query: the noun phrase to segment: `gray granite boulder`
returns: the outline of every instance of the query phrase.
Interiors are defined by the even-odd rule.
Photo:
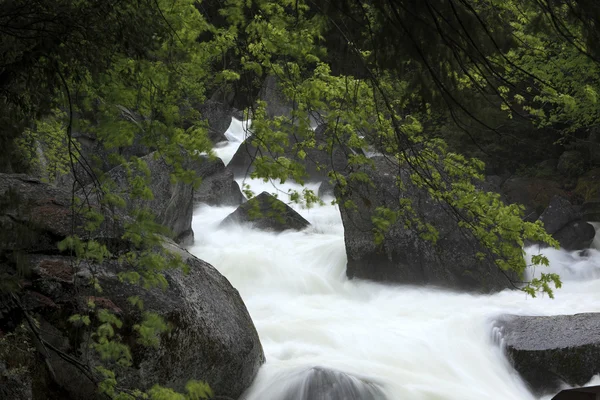
[[[581,250],[589,247],[593,240],[595,235],[595,230],[593,226],[584,220],[581,211],[575,207],[567,200],[559,196],[555,196],[551,201],[549,205],[544,212],[540,215],[539,220],[543,222],[546,231],[559,241],[561,247],[567,250]]]
[[[221,225],[225,225],[237,223],[250,223],[255,228],[268,231],[281,232],[287,230],[301,230],[309,226],[310,223],[290,207],[267,192],[263,192],[240,206],[222,221]]]
[[[480,259],[475,254],[485,251],[471,234],[459,225],[455,214],[447,204],[432,200],[426,192],[410,182],[409,171],[382,157],[373,157],[374,166],[365,166],[357,171],[366,173],[373,185],[361,181],[349,183],[350,189],[343,194],[337,187],[336,191],[341,200],[340,207],[344,229],[345,246],[348,258],[346,273],[348,277],[403,284],[426,284],[461,290],[480,292],[492,292],[511,287],[511,276],[500,270],[491,257]],[[383,243],[376,244],[373,232],[375,227],[372,218],[378,207],[386,207],[398,211],[401,199],[409,199],[418,218],[433,225],[439,231],[439,238],[436,244],[421,238],[419,229],[406,227],[401,219],[391,226],[385,234]],[[405,185],[401,193],[397,186],[397,178],[399,174]],[[346,200],[351,200],[357,208],[344,206]]]
[[[506,316],[496,323],[501,330],[506,354],[514,367],[535,392],[540,394],[556,392],[563,383],[573,386],[581,386],[590,381],[592,377],[600,372],[600,313],[587,313],[585,314],[550,316]]]

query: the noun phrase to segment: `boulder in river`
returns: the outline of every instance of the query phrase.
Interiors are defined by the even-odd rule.
[[[262,193],[241,205],[232,213],[225,218],[221,224],[224,225],[235,223],[251,223],[255,228],[268,231],[280,232],[291,229],[294,230],[302,230],[311,224],[294,210],[285,203],[266,192]]]
[[[199,174],[202,179],[200,186],[194,190],[194,201],[198,203],[205,203],[211,205],[235,206],[239,205],[244,201],[244,197],[240,189],[239,185],[234,179],[233,173],[226,168],[222,160],[218,159],[211,163],[212,169],[210,174],[203,173]]]
[[[296,144],[295,137],[291,137],[292,142],[284,151],[284,156],[297,162],[304,166],[306,173],[306,179],[309,181],[321,181],[329,179],[327,173],[331,170],[339,172],[343,172],[347,170],[348,166],[348,157],[356,151],[343,144],[338,144],[344,142],[341,138],[335,142],[339,142],[328,149],[327,137],[338,134],[329,130],[332,129],[326,124],[321,124],[314,131],[314,137],[316,144],[314,148],[304,148],[305,155],[303,158],[298,156],[299,149],[294,148]],[[252,142],[254,138],[250,137],[242,143],[234,155],[228,166],[234,173],[236,177],[241,177],[245,176],[254,170],[253,163],[257,156],[265,156],[269,154],[268,152],[259,150]]]
[[[0,393],[28,398],[93,399],[99,398],[92,375],[81,367],[99,365],[98,355],[89,346],[91,332],[83,327],[76,327],[67,320],[72,314],[89,315],[93,326],[97,322],[90,301],[99,309],[106,309],[116,314],[124,324],[117,332],[130,347],[133,360],[132,367],[111,367],[117,370],[120,385],[127,389],[148,389],[156,383],[183,391],[187,381],[192,379],[206,381],[217,395],[238,398],[250,385],[265,357],[255,327],[237,290],[211,265],[191,255],[173,242],[165,239],[164,248],[183,260],[189,271],[186,275],[180,269],[168,269],[162,273],[169,287],[151,289],[123,282],[118,277],[119,272],[132,271],[117,252],[134,251],[136,247],[123,238],[123,218],[112,220],[109,229],[100,232],[104,242],[116,241],[115,256],[106,256],[102,262],[76,259],[58,251],[56,243],[71,234],[69,193],[25,176],[0,174],[0,199],[12,206],[0,209],[0,227],[24,232],[30,241],[17,246],[12,238],[0,237],[0,275],[4,283],[17,282],[14,298],[8,295],[0,297],[0,324],[3,336],[26,324],[25,311],[39,322],[39,339],[34,335],[28,339],[38,351],[24,351],[22,359],[3,348],[5,341],[0,341]],[[135,295],[143,301],[145,311],[157,312],[172,328],[161,335],[156,348],[143,347],[138,341],[135,326],[142,321],[143,312],[127,300]],[[97,278],[103,290],[99,292],[90,278]],[[84,238],[99,238],[95,236],[84,237],[85,230],[76,230]],[[14,197],[22,200],[16,205],[9,201]],[[16,362],[25,368],[13,368]],[[24,385],[23,390],[16,390],[19,384]]]
[[[561,247],[568,251],[585,249],[589,247],[593,240],[595,235],[595,228],[583,219],[581,211],[573,206],[569,201],[559,196],[555,196],[551,201],[549,205],[538,219],[543,222],[546,231],[559,241]]]
[[[511,287],[510,276],[499,268],[490,257],[479,259],[475,254],[484,251],[472,235],[459,226],[454,213],[450,210],[448,205],[432,200],[424,190],[418,188],[410,182],[410,172],[406,169],[399,169],[398,165],[383,157],[373,157],[374,167],[365,166],[359,171],[365,173],[371,178],[373,185],[361,181],[352,183],[348,193],[342,195],[340,207],[344,229],[346,251],[348,258],[347,277],[406,284],[427,284],[462,290],[481,292],[492,292]],[[388,207],[392,210],[398,210],[401,198],[411,199],[413,209],[421,220],[432,224],[439,231],[439,238],[435,244],[420,237],[420,232],[406,227],[403,221],[397,221],[386,233],[382,244],[376,244],[373,232],[375,226],[372,219],[377,207]],[[405,186],[401,193],[397,186],[397,178],[399,171]],[[344,206],[345,200],[351,200],[357,208]]]
[[[600,373],[600,313],[585,313],[585,314],[550,316],[504,316],[497,324],[501,329],[506,353],[513,366],[534,391],[540,394],[556,392],[563,383],[573,386],[582,386],[589,382],[593,376]]]
[[[264,392],[264,398],[268,398],[271,400],[385,400],[386,397],[381,389],[375,384],[340,371],[319,367],[314,367],[309,369],[300,371],[291,376],[285,377],[281,385],[275,384]]]

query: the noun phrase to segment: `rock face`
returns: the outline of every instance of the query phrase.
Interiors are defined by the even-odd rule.
[[[384,157],[374,157],[375,168],[363,167],[365,172],[372,180],[374,187],[363,183],[353,183],[350,194],[344,195],[342,200],[352,200],[358,209],[349,209],[340,205],[343,224],[346,249],[348,258],[347,269],[347,277],[408,284],[428,284],[463,290],[482,292],[490,292],[504,289],[511,286],[509,278],[488,258],[480,260],[475,255],[481,249],[475,240],[466,232],[459,227],[452,213],[444,205],[431,200],[428,195],[410,183],[408,171],[402,170],[401,174],[405,187],[401,194],[395,184],[399,166],[390,164]],[[377,207],[384,206],[397,211],[400,198],[409,198],[412,202],[412,206],[421,220],[431,223],[439,231],[439,238],[436,244],[421,239],[418,232],[405,228],[403,222],[395,223],[386,234],[383,243],[379,245],[375,244],[373,232],[374,226],[371,218]]]
[[[587,383],[592,377],[600,372],[600,313],[583,314],[543,317],[533,316],[506,316],[498,323],[502,330],[506,353],[515,368],[534,391],[540,394],[554,392],[559,389],[562,382],[575,386],[581,386]]]
[[[295,230],[302,230],[311,224],[290,207],[266,192],[263,192],[240,206],[222,221],[222,225],[237,223],[251,223],[255,228],[263,230],[279,232],[290,229]]]
[[[89,348],[89,330],[76,328],[66,320],[74,314],[90,315],[93,324],[98,323],[87,303],[92,299],[98,308],[113,311],[124,323],[118,332],[130,347],[134,367],[119,367],[117,372],[123,387],[147,389],[156,383],[183,391],[186,382],[191,379],[206,381],[217,395],[237,398],[248,388],[264,359],[262,348],[252,321],[239,294],[223,276],[210,265],[192,256],[173,242],[166,241],[164,248],[180,257],[190,270],[185,276],[180,270],[165,270],[164,276],[169,285],[166,289],[149,289],[121,282],[116,274],[126,271],[127,265],[120,262],[119,253],[134,249],[133,245],[122,239],[123,227],[101,232],[105,241],[114,241],[120,244],[111,246],[114,256],[105,258],[103,262],[78,261],[58,252],[55,244],[71,233],[69,218],[69,193],[24,176],[0,174],[0,199],[8,204],[11,196],[6,188],[13,188],[25,210],[6,207],[0,208],[0,226],[3,230],[28,228],[27,233],[32,239],[22,246],[9,245],[11,238],[2,237],[0,243],[0,277],[17,276],[17,269],[31,272],[19,280],[18,300],[0,301],[0,325],[4,331],[19,326],[19,310],[24,309],[39,320],[41,338],[49,345],[93,368],[99,361],[95,352]],[[95,385],[81,370],[52,350],[32,353],[26,373],[6,382],[4,360],[0,360],[0,383],[7,383],[2,390],[10,390],[9,395],[25,394],[19,398],[78,399],[98,399]],[[145,311],[153,311],[162,316],[173,328],[162,335],[157,349],[144,347],[137,342],[134,326],[142,321],[143,313],[127,301],[132,296],[138,296],[143,302]],[[91,282],[92,275],[98,279],[104,291],[98,292]],[[19,254],[19,264],[12,263],[15,254]],[[110,225],[123,224],[121,219],[112,221]],[[16,384],[26,385],[20,391],[16,390]],[[37,214],[42,216],[39,221],[34,220]]]
[[[556,195],[551,201],[549,205],[539,218],[542,221],[547,232],[553,236],[565,250],[579,250],[588,248],[595,236],[595,230],[593,226],[582,219],[582,213],[577,209],[567,200]]]
[[[582,209],[583,219],[589,222],[600,222],[600,201],[589,201],[582,204]]]
[[[122,227],[111,223],[112,219],[109,214],[98,231],[90,233],[82,229],[83,220],[75,214],[75,223],[72,225],[71,194],[67,191],[57,188],[25,175],[11,174],[0,174],[0,251],[51,252],[56,251],[56,243],[63,238],[74,233],[85,239],[105,240],[121,236],[123,232]]]
[[[335,194],[335,188],[333,184],[331,184],[329,180],[324,180],[321,184],[318,189],[318,193],[317,193],[320,198],[323,198],[329,196],[334,196]]]
[[[239,205],[244,201],[244,197],[237,182],[234,179],[233,173],[226,168],[222,160],[218,159],[214,161],[207,161],[211,166],[211,171],[200,171],[199,175],[203,178],[199,187],[194,192],[194,201],[198,203],[200,202],[212,205]]]
[[[180,243],[189,241],[193,236],[191,225],[193,210],[193,186],[182,182],[172,183],[171,178],[172,168],[161,158],[155,152],[141,158],[147,163],[151,178],[149,186],[154,198],[150,200],[137,198],[130,201],[131,189],[131,184],[124,166],[115,167],[107,173],[109,178],[115,182],[118,188],[118,192],[126,199],[129,211],[139,207],[148,208],[154,212],[157,222],[171,230],[176,241]]]
[[[233,111],[232,108],[223,102],[211,99],[199,106],[199,108],[202,118],[206,120],[208,125],[208,136],[214,144],[226,140],[225,133],[231,124]]]
[[[328,171],[333,170],[343,173],[348,167],[348,156],[355,152],[346,145],[337,144],[330,149],[330,151],[317,149],[320,146],[327,146],[326,138],[333,133],[328,131],[329,127],[325,124],[321,124],[315,130],[316,148],[305,149],[306,156],[303,160],[297,155],[297,151],[292,148],[295,143],[291,143],[290,147],[286,149],[284,155],[289,158],[302,164],[306,171],[308,181],[322,181],[328,179]],[[252,145],[252,137],[242,143],[234,155],[228,166],[234,173],[236,177],[243,177],[254,170],[253,162],[256,157],[263,155],[256,146]],[[343,139],[339,141],[343,144]]]
[[[346,373],[319,367],[315,367],[304,371],[299,372],[296,376],[286,378],[285,388],[281,389],[277,387],[269,389],[268,394],[268,398],[274,400],[385,400],[386,398],[383,392],[377,385],[360,379]]]

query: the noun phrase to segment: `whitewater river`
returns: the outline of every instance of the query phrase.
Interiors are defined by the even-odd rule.
[[[267,233],[242,226],[219,227],[219,223],[236,207],[212,207],[201,205],[195,211],[193,225],[196,237],[190,252],[215,266],[239,291],[257,328],[267,360],[244,399],[251,400],[284,400],[286,389],[297,387],[312,367],[323,367],[348,373],[379,386],[388,399],[427,400],[535,399],[507,362],[493,332],[494,319],[502,314],[539,315],[571,314],[600,311],[600,252],[591,249],[589,257],[553,250],[546,252],[551,261],[551,269],[560,273],[564,281],[563,288],[556,291],[556,299],[542,298],[533,299],[518,291],[506,291],[492,295],[472,295],[423,287],[391,286],[347,279],[345,275],[346,258],[341,217],[337,207],[330,205],[310,209],[294,208],[313,225],[302,232]],[[229,143],[215,151],[227,164],[244,136],[241,122],[234,121],[227,134]],[[270,183],[247,181],[257,194],[264,190],[275,192],[275,187]],[[277,185],[283,192],[293,185]],[[279,191],[279,198],[285,201],[285,196]],[[309,187],[317,190],[318,184]]]

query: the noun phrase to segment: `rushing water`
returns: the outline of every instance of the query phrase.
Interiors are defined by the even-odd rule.
[[[428,400],[535,399],[507,362],[493,334],[493,319],[503,314],[540,315],[570,314],[600,311],[600,251],[592,249],[585,254],[545,249],[551,261],[551,269],[561,274],[564,284],[553,300],[546,297],[533,299],[518,291],[506,291],[492,295],[473,295],[426,287],[392,286],[347,279],[345,275],[346,258],[340,213],[336,206],[328,205],[310,209],[294,208],[313,224],[302,232],[267,233],[242,226],[219,227],[220,221],[236,208],[232,207],[211,207],[203,205],[196,209],[193,222],[196,239],[189,251],[215,266],[239,291],[257,328],[267,360],[245,398],[249,400],[287,400],[286,391],[300,386],[313,367],[322,367],[351,374],[355,379],[375,384],[390,399]],[[217,151],[228,163],[243,137],[242,125],[235,120],[228,134],[230,142]],[[249,181],[255,193],[276,190],[271,183]],[[283,192],[295,185],[277,185]],[[285,200],[280,191],[279,198]]]

